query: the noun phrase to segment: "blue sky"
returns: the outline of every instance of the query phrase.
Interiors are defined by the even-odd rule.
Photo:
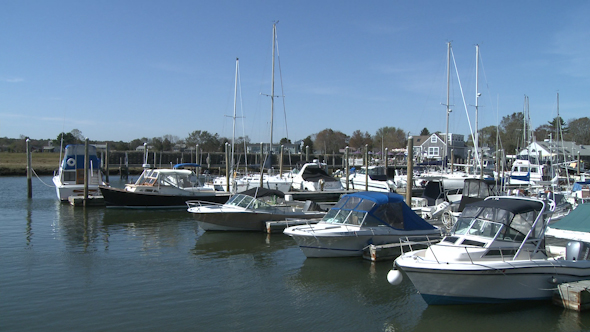
[[[193,130],[204,130],[231,138],[234,95],[235,58],[240,57],[241,95],[238,109],[237,136],[248,135],[252,142],[269,141],[270,95],[272,23],[276,20],[280,68],[277,60],[275,95],[285,95],[275,100],[274,141],[287,136],[294,141],[328,128],[350,135],[357,129],[373,135],[380,127],[393,126],[417,135],[424,126],[431,131],[445,131],[446,71],[446,47],[451,42],[472,126],[475,121],[475,44],[480,45],[479,128],[497,124],[498,118],[523,110],[524,95],[528,95],[533,128],[557,116],[556,93],[560,94],[559,113],[566,120],[590,115],[590,1],[269,1],[58,1],[0,1],[0,137],[18,138],[21,134],[38,139],[55,138],[62,131],[78,129],[91,140],[131,141],[136,138],[172,135],[184,138]],[[457,78],[453,71],[451,98],[450,132],[468,135],[469,128]]]

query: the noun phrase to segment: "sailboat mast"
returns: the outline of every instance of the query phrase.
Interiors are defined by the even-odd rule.
[[[451,111],[450,108],[450,58],[451,46],[451,42],[448,42],[447,55],[447,85],[446,106],[446,124],[445,141],[444,160],[443,164],[445,169],[446,169],[448,149],[449,126],[449,116]]]
[[[239,58],[236,58],[236,63],[235,84],[234,103],[233,124],[232,140],[231,153],[231,168],[230,168],[233,172],[234,168],[234,164],[235,142],[235,134],[236,120],[237,98],[238,79],[239,63]]]
[[[269,156],[271,158],[272,158],[272,154],[273,136],[273,131],[274,109],[274,87],[275,65],[275,59],[276,37],[276,23],[273,23],[273,28],[272,51],[272,68],[271,91],[271,96],[270,94],[271,102],[271,109],[270,132]],[[271,159],[271,164],[273,160]]]
[[[476,90],[475,113],[475,146],[476,152],[479,147],[479,141],[478,143],[479,138],[478,123],[478,109],[479,105],[478,100],[481,95],[478,88],[479,74],[479,45],[476,45]],[[483,149],[478,159],[478,162],[480,166],[480,178],[483,179]],[[477,151],[476,154],[477,156]]]

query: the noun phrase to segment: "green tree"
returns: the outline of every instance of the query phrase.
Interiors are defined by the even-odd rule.
[[[302,152],[305,153],[306,151],[305,152],[306,147],[310,147],[309,148],[312,153],[314,150],[314,144],[313,140],[311,136],[307,136],[303,141],[303,147]]]
[[[401,129],[394,127],[387,127],[387,126],[378,129],[376,133],[373,137],[373,147],[376,148],[381,149],[381,147],[390,149],[395,148],[402,148],[406,146],[407,140],[407,133]]]
[[[194,146],[198,144],[200,149],[205,152],[212,152],[223,151],[223,142],[221,142],[218,134],[212,134],[207,131],[196,130],[189,134],[185,141],[187,145]]]
[[[361,130],[357,130],[353,132],[352,136],[351,136],[348,144],[351,148],[356,149],[363,147],[367,144],[369,145],[369,149],[371,149],[373,144],[373,139],[369,133],[368,132],[362,133]]]
[[[291,141],[291,140],[285,137],[286,138],[281,138],[281,140],[279,142],[280,145],[289,144],[293,143]]]
[[[430,134],[429,130],[425,127],[425,129],[424,127],[420,133],[420,136],[429,136]]]
[[[590,144],[590,118],[586,117],[576,119],[572,119],[568,121],[568,125],[569,131],[567,135],[568,140],[571,140],[581,145],[586,145]]]
[[[524,122],[524,116],[522,112],[514,112],[513,114],[509,115],[503,117],[500,123],[500,137],[506,154],[514,154],[518,148],[522,148],[525,144],[523,141],[523,135],[522,130]]]
[[[55,147],[60,147],[62,143],[62,136],[63,138],[63,147],[65,148],[66,145],[71,144],[79,144],[80,142],[71,132],[69,133],[65,133],[62,132],[57,136],[56,140],[52,140]]]
[[[346,147],[346,143],[350,137],[339,131],[335,131],[331,129],[324,129],[315,135],[314,145],[315,149],[316,149],[322,153],[328,153],[337,152],[341,149]]]

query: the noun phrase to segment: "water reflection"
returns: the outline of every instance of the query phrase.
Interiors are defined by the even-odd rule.
[[[88,251],[94,251],[98,249],[97,244],[100,242],[101,234],[100,228],[102,223],[102,215],[105,209],[94,207],[83,208],[55,202],[60,205],[56,209],[57,214],[53,226],[53,230],[57,237],[62,239],[68,250],[85,252]]]
[[[295,245],[291,238],[280,234],[268,235],[264,233],[252,232],[205,232],[201,230],[195,244],[194,249],[190,251],[195,255],[205,259],[222,258],[238,255],[250,255],[260,258],[264,258],[276,251],[288,248]]]

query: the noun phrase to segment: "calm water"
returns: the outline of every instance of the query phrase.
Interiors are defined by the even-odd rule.
[[[407,279],[397,288],[388,284],[385,278],[392,262],[373,263],[360,259],[306,259],[291,239],[282,234],[206,233],[199,229],[186,210],[166,211],[134,211],[99,208],[76,208],[57,202],[54,189],[46,186],[37,179],[33,179],[33,200],[26,199],[26,179],[22,177],[1,177],[0,185],[0,331],[432,331],[574,331],[590,329],[590,314],[568,311],[547,303],[468,306],[427,306]],[[46,184],[52,183],[49,177],[41,177]]]

